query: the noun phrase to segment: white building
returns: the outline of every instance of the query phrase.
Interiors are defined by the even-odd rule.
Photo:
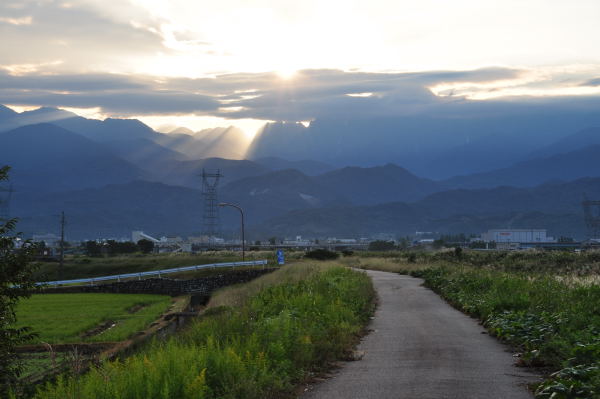
[[[481,235],[481,240],[485,242],[506,243],[504,244],[515,243],[542,243],[555,242],[554,237],[548,237],[546,229],[495,229],[493,230],[489,230]]]
[[[32,241],[37,242],[44,242],[46,247],[58,247],[60,244],[60,237],[54,234],[50,233],[46,234],[36,235],[33,235],[32,240]]]
[[[327,243],[330,244],[356,244],[358,241],[356,239],[350,238],[340,238],[330,237],[328,238],[327,239]]]
[[[157,243],[159,242],[159,240],[146,234],[142,231],[132,231],[131,240],[132,242],[136,243],[141,240],[144,239]]]
[[[308,246],[312,245],[312,241],[307,239],[303,239],[299,234],[295,239],[284,239],[283,243],[284,245],[301,246]]]

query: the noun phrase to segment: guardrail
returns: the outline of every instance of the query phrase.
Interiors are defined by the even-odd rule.
[[[140,279],[146,276],[160,276],[164,274],[169,274],[173,273],[191,271],[214,268],[249,266],[266,265],[268,260],[254,260],[256,261],[235,262],[219,263],[199,265],[189,266],[174,268],[152,271],[114,275],[89,278],[84,279],[64,280],[59,281],[37,282],[36,286],[52,286],[72,284],[83,284],[87,283],[94,284],[101,281],[115,280],[120,281],[121,279],[136,278]]]

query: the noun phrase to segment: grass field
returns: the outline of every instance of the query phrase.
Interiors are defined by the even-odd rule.
[[[182,398],[237,398],[254,399],[292,397],[295,385],[306,377],[310,371],[324,367],[328,362],[343,357],[357,341],[359,333],[371,315],[374,292],[369,278],[364,274],[330,264],[306,264],[285,267],[250,283],[221,291],[214,297],[216,301],[203,317],[183,332],[165,341],[156,341],[137,354],[122,361],[108,362],[82,376],[59,378],[56,383],[40,389],[34,397],[41,399],[117,398]]]
[[[31,327],[39,336],[31,344],[43,342],[54,344],[59,343],[113,341],[118,341],[126,339],[134,333],[143,329],[160,316],[171,304],[171,298],[167,296],[155,295],[120,294],[60,294],[34,295],[30,298],[21,300],[17,308],[17,315],[18,325]],[[106,322],[114,326],[96,334],[91,331]]]

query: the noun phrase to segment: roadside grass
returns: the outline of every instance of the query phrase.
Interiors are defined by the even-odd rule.
[[[379,251],[355,252],[353,256],[341,258],[343,263],[353,267],[401,273],[415,272],[433,267],[447,266],[452,267],[470,267],[518,273],[528,273],[534,275],[551,275],[560,280],[578,285],[582,283],[587,284],[597,284],[600,280],[600,251],[595,250],[578,253],[572,252],[527,250],[529,251],[490,251],[462,250],[457,253],[454,249],[446,248],[435,251]]]
[[[409,274],[413,272],[420,271],[431,267],[431,263],[425,263],[416,259],[399,256],[397,257],[381,257],[370,256],[366,257],[345,257],[340,260],[345,266],[367,270],[374,270],[397,273],[404,274]]]
[[[143,254],[139,253],[127,255],[98,257],[92,257],[76,255],[66,257],[61,276],[62,280],[94,277],[165,269],[170,268],[215,263],[242,261],[240,252],[220,251],[212,251],[194,254],[188,253],[154,254]],[[50,263],[38,262],[35,277],[37,281],[48,281],[59,280],[59,263]],[[275,263],[275,254],[271,251],[254,251],[246,253],[246,260],[268,259],[271,264]],[[214,273],[210,271],[198,271],[198,275]]]
[[[143,330],[146,326],[157,319],[171,305],[171,297],[159,295],[117,294],[105,294],[86,293],[82,294],[34,294],[30,298],[21,300],[16,309],[18,323],[17,327],[28,326],[39,335],[31,344],[44,342],[52,344],[57,343],[119,341],[126,339],[136,332]],[[83,334],[108,321],[114,322],[115,326],[97,334],[84,337]],[[129,313],[134,306],[141,307],[137,312]]]
[[[372,312],[374,292],[370,279],[363,273],[332,265],[300,264],[285,267],[248,284],[220,291],[215,297],[210,309],[202,317],[183,332],[163,341],[156,340],[141,352],[122,361],[106,362],[83,376],[61,377],[55,382],[39,389],[35,397],[39,399],[112,398],[128,399],[133,398],[271,398],[292,397],[295,384],[304,380],[311,372],[324,367],[331,361],[343,357],[354,344]]]
[[[257,294],[261,291],[269,287],[282,284],[291,284],[305,280],[321,272],[335,267],[339,267],[339,263],[333,262],[322,262],[316,263],[302,262],[298,262],[290,266],[283,267],[273,273],[266,274],[247,283],[225,287],[213,293],[206,308],[213,308],[221,306],[229,306],[234,307],[241,306],[249,300],[247,299]]]
[[[596,284],[578,284],[574,279],[567,284],[556,279],[553,273],[542,274],[534,272],[509,272],[484,268],[447,266],[433,268],[412,273],[425,279],[425,284],[443,297],[454,306],[480,319],[492,334],[518,348],[522,353],[519,361],[526,366],[544,366],[556,371],[536,389],[536,398],[564,399],[569,398],[600,398],[600,287]]]

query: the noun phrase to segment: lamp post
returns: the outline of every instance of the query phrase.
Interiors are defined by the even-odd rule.
[[[242,208],[234,204],[228,203],[219,203],[218,206],[221,207],[229,206],[235,208],[240,211],[241,219],[241,228],[242,248],[242,261],[245,261],[245,243],[244,222],[244,216]]]

